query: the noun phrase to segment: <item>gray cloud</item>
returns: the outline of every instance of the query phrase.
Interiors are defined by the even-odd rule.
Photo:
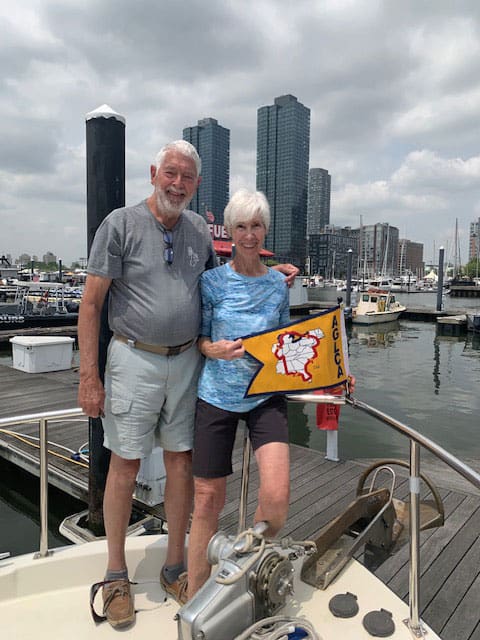
[[[332,223],[358,225],[360,213],[366,222],[388,221],[426,245],[447,243],[458,216],[463,239],[480,211],[478,156],[480,96],[480,9],[477,2],[437,0],[434,4],[417,0],[370,2],[355,0],[272,0],[190,1],[182,6],[172,0],[95,0],[27,0],[0,9],[0,174],[2,231],[0,253],[44,253],[49,249],[68,262],[85,254],[85,114],[106,102],[127,118],[127,202],[135,202],[149,193],[148,165],[163,142],[182,136],[182,129],[209,115],[231,130],[231,187],[255,187],[256,109],[285,93],[291,93],[311,109],[311,165],[327,168],[332,176]]]

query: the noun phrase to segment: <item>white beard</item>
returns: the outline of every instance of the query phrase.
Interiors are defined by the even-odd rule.
[[[187,198],[185,198],[179,203],[174,203],[169,199],[168,195],[164,191],[160,189],[156,189],[155,194],[157,207],[160,212],[167,217],[178,217],[188,204]]]

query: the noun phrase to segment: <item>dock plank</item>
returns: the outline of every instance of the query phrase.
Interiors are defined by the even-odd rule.
[[[427,618],[435,621],[436,631],[443,634],[445,638],[452,637],[470,637],[478,623],[478,606],[480,602],[480,579],[478,575],[478,569],[480,557],[480,539],[477,533],[473,542],[453,569],[447,579],[443,580],[441,575],[430,575],[431,580],[440,577],[443,581],[441,587],[435,597],[424,610],[423,615]],[[455,628],[455,635],[447,635],[447,627]],[[470,604],[474,602],[475,595],[477,599],[475,605],[470,608]],[[454,614],[450,613],[453,607]],[[464,585],[468,585],[467,590]]]
[[[478,507],[480,499],[468,495],[448,517],[443,527],[435,529],[428,539],[424,539],[421,545],[421,578],[425,585],[422,590],[422,599],[425,604],[430,602],[433,598],[435,593],[446,579],[450,573],[463,556],[465,549],[469,547],[472,535],[478,535],[480,518]],[[408,564],[404,566],[387,584],[404,599],[409,591],[405,582],[408,572]],[[441,555],[442,563],[435,562]]]
[[[393,555],[388,558],[379,568],[376,572],[377,576],[394,590],[396,586],[392,583],[398,574],[402,576],[398,579],[399,585],[396,587],[400,589],[400,585],[405,585],[405,574],[401,574],[402,570],[408,572],[408,567],[409,551],[408,546],[403,546]],[[451,514],[465,498],[462,495],[450,493],[443,501],[446,516],[448,523]],[[421,532],[421,545],[434,533],[434,529]],[[422,567],[424,559],[422,554]],[[402,598],[405,596],[402,594]]]

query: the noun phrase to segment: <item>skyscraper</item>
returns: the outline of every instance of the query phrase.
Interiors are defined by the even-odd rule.
[[[257,114],[257,189],[265,194],[271,207],[271,225],[266,241],[266,248],[274,252],[277,260],[281,262],[292,262],[303,269],[305,263],[306,252],[307,196],[310,128],[310,109],[301,104],[294,95],[286,95],[275,98],[274,104],[259,108]]]
[[[478,220],[470,223],[469,244],[469,253],[468,260],[479,259],[480,251],[480,216]]]
[[[205,118],[198,121],[197,126],[187,127],[183,129],[183,139],[191,143],[197,150],[202,161],[201,183],[190,204],[191,209],[203,215],[208,211],[215,215],[215,223],[223,225],[223,213],[229,197],[229,162],[230,130],[218,124],[217,120],[213,118]]]
[[[319,234],[325,226],[330,225],[330,205],[331,177],[326,169],[320,168],[311,168],[309,171],[308,194],[307,213],[307,235]]]

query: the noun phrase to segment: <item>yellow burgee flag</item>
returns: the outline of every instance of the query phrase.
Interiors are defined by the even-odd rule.
[[[265,393],[309,391],[333,387],[347,381],[348,373],[348,357],[346,347],[347,343],[343,315],[339,306],[301,320],[275,329],[244,337],[243,344],[245,349],[260,365],[244,396],[247,397]]]

